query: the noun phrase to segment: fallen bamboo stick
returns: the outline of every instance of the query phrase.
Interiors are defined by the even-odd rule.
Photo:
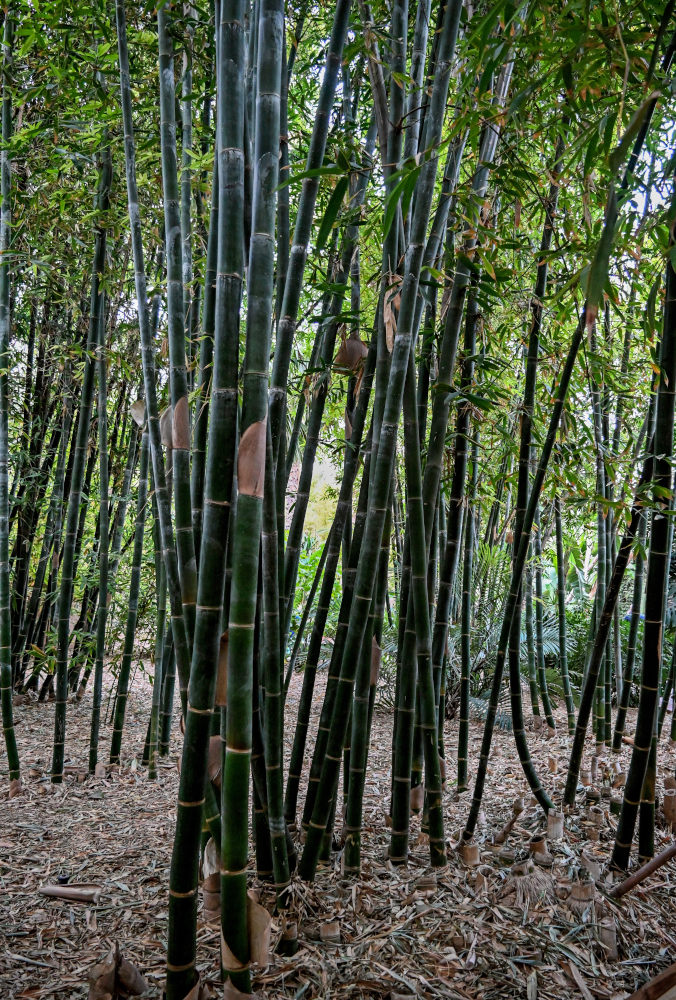
[[[627,1000],[660,1000],[660,998],[667,1000],[667,997],[672,995],[672,991],[676,986],[676,964],[673,964],[657,976],[646,983],[640,989],[630,996]]]
[[[99,886],[87,884],[79,885],[46,885],[41,887],[38,891],[44,895],[69,901],[96,904],[99,902],[102,890]]]
[[[676,856],[676,840],[655,857],[642,866],[633,874],[613,888],[609,894],[612,898],[619,899],[647,877],[674,857]]]

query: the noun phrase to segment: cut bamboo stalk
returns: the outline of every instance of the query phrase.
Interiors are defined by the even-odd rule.
[[[89,884],[71,885],[63,886],[50,884],[40,887],[39,892],[43,895],[68,901],[87,903],[97,905],[100,899],[102,891],[100,886]]]
[[[676,856],[676,840],[655,857],[642,866],[632,875],[619,884],[611,891],[610,895],[615,899],[619,899],[650,875]]]

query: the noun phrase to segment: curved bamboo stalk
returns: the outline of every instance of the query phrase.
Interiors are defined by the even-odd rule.
[[[668,550],[670,517],[666,516],[673,503],[673,488],[671,458],[673,453],[674,407],[676,396],[676,273],[669,257],[667,263],[663,329],[660,362],[661,372],[656,404],[656,421],[654,443],[653,499],[655,506],[652,522],[646,581],[646,607],[641,684],[634,742],[612,856],[612,865],[625,870],[628,863],[641,790],[643,785],[655,729],[655,717],[662,659],[662,640],[665,588],[671,554]]]
[[[574,803],[587,728],[592,711],[599,670],[612,620],[614,607],[618,597],[624,573],[630,557],[639,526],[645,515],[643,511],[645,486],[652,480],[653,460],[651,454],[652,440],[648,457],[644,465],[632,508],[630,522],[620,545],[606,593],[604,605],[600,615],[596,620],[594,639],[580,701],[563,799],[566,806]]]

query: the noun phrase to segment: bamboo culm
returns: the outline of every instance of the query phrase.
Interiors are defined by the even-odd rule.
[[[65,745],[66,707],[68,688],[68,665],[70,630],[70,616],[74,584],[73,573],[75,558],[76,538],[85,468],[92,407],[95,366],[95,355],[99,333],[100,311],[102,307],[101,281],[105,264],[106,242],[105,214],[108,208],[112,175],[112,163],[108,150],[102,152],[96,206],[98,218],[96,229],[91,287],[89,328],[80,402],[80,408],[69,496],[58,603],[58,647],[56,673],[56,692],[54,738],[51,775],[52,783],[62,783]]]
[[[9,564],[9,525],[8,468],[9,460],[8,421],[9,409],[8,380],[10,367],[9,356],[10,310],[10,275],[9,252],[11,233],[11,167],[8,147],[12,128],[12,108],[10,74],[14,33],[14,23],[9,13],[5,17],[3,45],[2,84],[2,149],[0,153],[0,192],[3,200],[0,209],[0,613],[0,698],[4,738],[6,747],[10,782],[16,788],[20,781],[20,765],[13,720]],[[57,764],[60,779],[63,763],[62,754]],[[63,726],[65,731],[65,701],[63,707]]]
[[[115,706],[110,755],[110,763],[119,763],[126,708],[138,610],[145,524],[147,513],[148,471],[148,455],[149,445],[147,432],[144,432],[141,442],[137,505],[128,608],[123,655],[119,673]]]

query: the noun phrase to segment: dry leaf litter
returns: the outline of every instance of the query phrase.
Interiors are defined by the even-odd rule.
[[[392,713],[380,710],[375,716],[365,795],[362,875],[349,881],[341,876],[339,852],[311,884],[293,882],[293,918],[298,921],[299,952],[290,958],[273,955],[281,924],[274,916],[271,965],[255,970],[254,985],[259,997],[336,1000],[422,998],[569,1000],[570,996],[622,1000],[676,959],[676,861],[664,866],[617,903],[607,897],[612,884],[606,870],[617,819],[609,807],[632,751],[626,744],[618,758],[607,752],[597,760],[591,786],[580,788],[575,810],[566,817],[563,837],[541,840],[548,822],[531,799],[518,762],[511,732],[497,731],[474,850],[456,851],[469,805],[469,795],[455,796],[451,779],[446,795],[447,869],[430,869],[420,817],[413,817],[410,864],[396,868],[386,860]],[[140,761],[150,706],[150,687],[139,677],[130,692],[121,767],[98,767],[98,777],[86,776],[91,698],[68,705],[66,780],[60,787],[49,784],[53,707],[27,700],[14,708],[23,772],[23,791],[10,799],[4,744],[0,752],[0,997],[4,1000],[72,1000],[89,996],[88,977],[93,967],[110,960],[118,948],[148,982],[147,996],[161,998],[164,973],[168,876],[174,829],[180,732],[174,724],[170,757],[160,761],[158,781],[149,781]],[[556,734],[531,730],[529,741],[534,760],[552,795],[559,803],[571,744],[561,711]],[[222,997],[218,968],[219,932],[199,914],[198,967],[202,982]],[[42,895],[46,884],[98,887],[97,902],[76,902]],[[676,766],[676,750],[662,741],[659,758],[658,790]],[[457,721],[446,722],[448,774],[452,780]],[[471,724],[470,761],[478,761],[482,723]],[[294,720],[301,679],[297,674],[289,691],[288,719]],[[657,852],[673,838],[658,812]],[[258,885],[261,903],[274,910],[274,895],[268,885]],[[106,762],[111,729],[103,727],[99,761]],[[589,737],[583,767],[591,769],[595,746]],[[313,737],[322,690],[318,684],[313,715]],[[294,725],[287,726],[287,758]]]

